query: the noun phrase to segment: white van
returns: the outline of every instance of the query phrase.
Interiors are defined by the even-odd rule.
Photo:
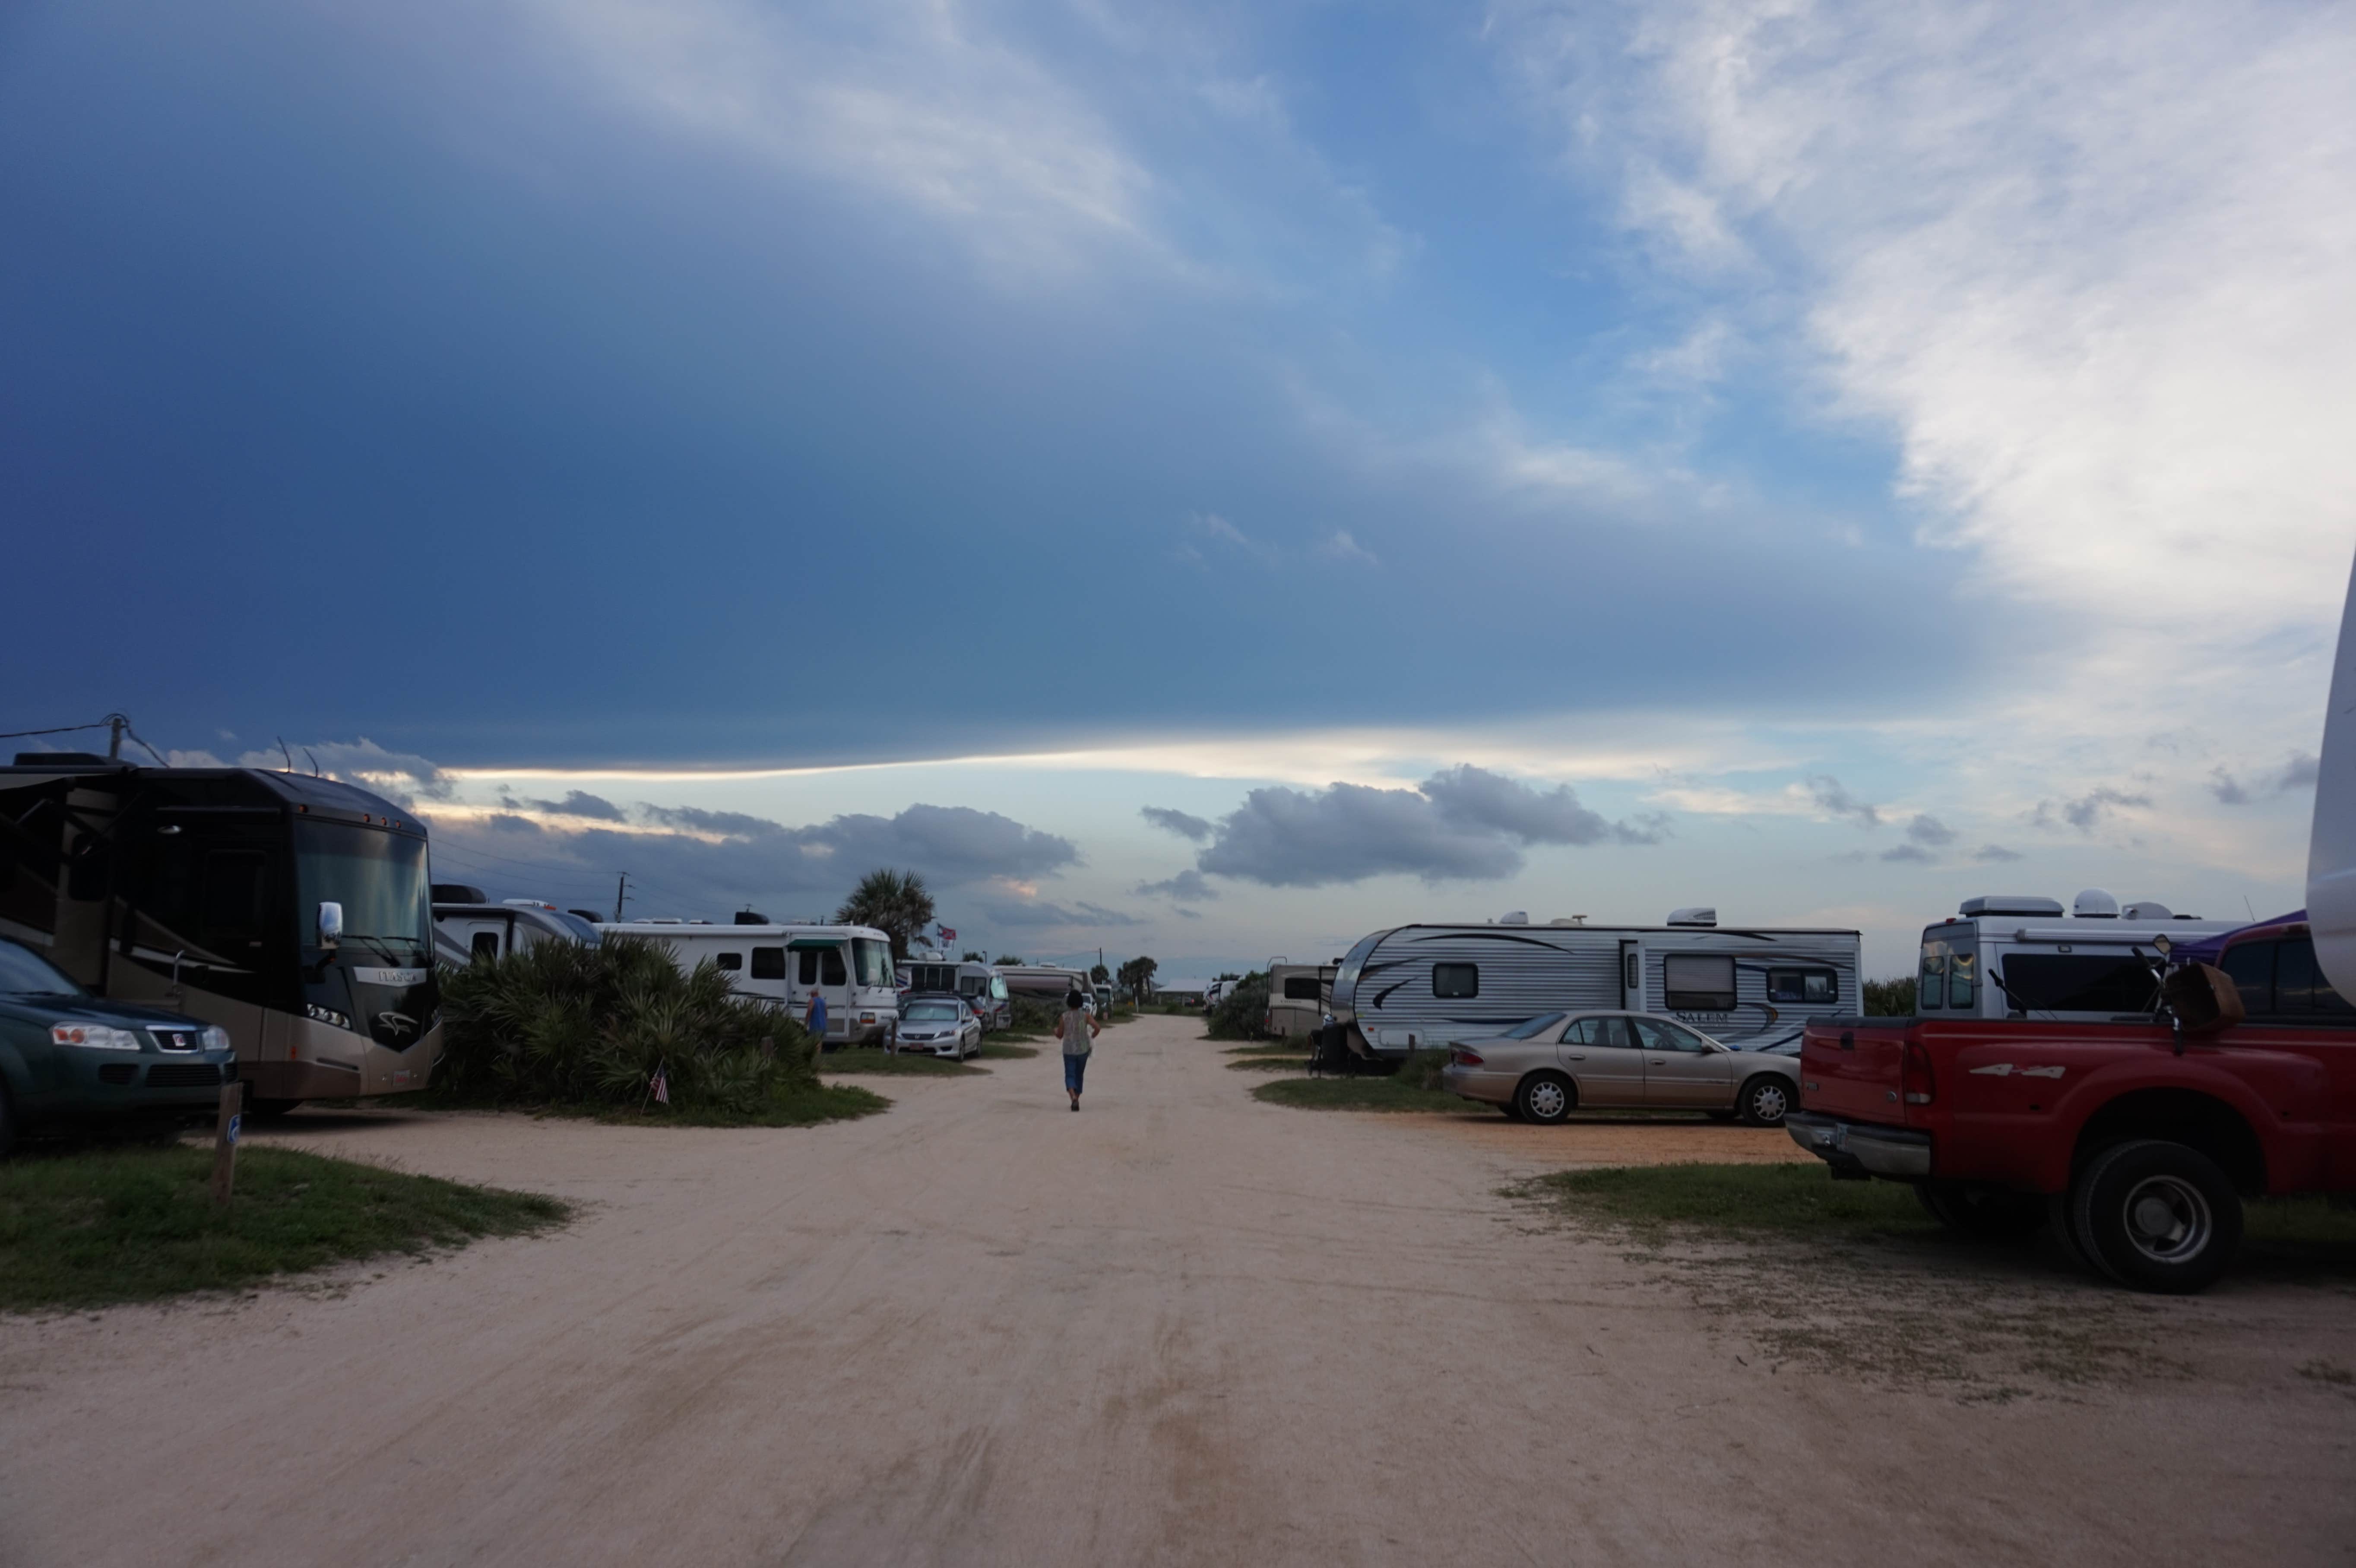
[[[601,934],[638,936],[666,945],[683,973],[707,961],[728,975],[738,991],[786,1008],[798,1019],[807,1019],[811,995],[823,997],[826,1011],[825,1044],[830,1048],[882,1042],[894,1028],[899,1010],[890,940],[881,930],[856,925],[742,923],[722,925],[703,922],[654,919],[599,925]]]
[[[1964,900],[1956,918],[1928,925],[1922,934],[1917,978],[1917,1016],[2025,1017],[2103,1022],[2121,1017],[2148,1018],[2157,984],[2148,962],[2158,936],[2179,944],[2239,927],[2246,922],[2185,917],[2150,901],[2122,904],[2101,889],[2079,892],[2067,919],[2059,901],[2035,896],[1985,895]]]

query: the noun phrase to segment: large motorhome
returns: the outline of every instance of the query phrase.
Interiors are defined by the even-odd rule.
[[[601,940],[595,922],[538,900],[512,899],[494,904],[480,888],[456,884],[433,885],[435,959],[460,968],[478,959],[496,960],[547,941],[562,941],[594,945]]]
[[[423,1088],[443,1051],[424,826],[413,815],[367,791],[327,778],[252,769],[139,767],[81,753],[35,753],[0,770],[0,933],[37,947],[75,980],[103,997],[168,1007],[225,1028],[236,1050],[250,1111],[266,1116],[312,1098],[369,1096]]]
[[[1331,1007],[1333,983],[1338,972],[1339,961],[1326,965],[1292,964],[1281,959],[1272,959],[1269,966],[1269,998],[1262,1031],[1275,1038],[1304,1039],[1320,1025]]]
[[[811,994],[822,996],[826,1009],[825,1044],[830,1048],[879,1042],[890,1033],[897,1018],[898,1002],[890,940],[881,930],[858,925],[767,923],[740,916],[734,924],[659,919],[599,924],[600,934],[641,937],[665,945],[683,973],[707,961],[729,975],[737,991],[787,1008],[797,1019],[807,1018]]]
[[[1747,1051],[1794,1050],[1808,1019],[1859,1011],[1859,933],[1851,929],[1718,928],[1714,910],[1676,910],[1664,927],[1590,926],[1569,920],[1537,926],[1515,916],[1493,924],[1412,925],[1371,933],[1344,956],[1332,985],[1332,1012],[1352,1051],[1372,1061],[1396,1061],[1414,1051],[1443,1048],[1451,1039],[1499,1033],[1551,1011],[1583,1008],[1639,1010],[1674,1016],[1727,1044]]]
[[[2177,915],[2164,906],[2147,901],[2125,905],[2100,889],[2078,893],[2068,919],[2060,901],[2044,897],[1989,895],[1965,899],[1955,918],[1928,925],[1922,933],[1915,1008],[1920,1015],[2104,1021],[2129,1013],[2145,1021],[2151,1016],[2157,983],[2148,960],[2159,955],[2153,943],[2163,935],[2174,945],[2234,929],[2243,923]]]

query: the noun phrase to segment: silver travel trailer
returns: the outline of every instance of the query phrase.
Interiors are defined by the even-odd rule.
[[[595,922],[538,900],[510,899],[495,904],[480,888],[462,884],[433,884],[435,960],[460,968],[479,958],[494,961],[543,942],[564,941],[594,945],[601,940]]]
[[[1081,970],[1051,965],[1004,965],[996,969],[1012,993],[1059,1004],[1067,992],[1077,990],[1084,997],[1093,996],[1094,985],[1088,975]]]
[[[443,1050],[438,981],[434,972],[426,828],[412,813],[365,790],[327,778],[256,769],[135,767],[96,755],[23,752],[0,771],[0,933],[24,943],[99,997],[171,1008],[228,1030],[252,1114],[274,1115],[307,1099],[364,1097],[424,1088]]]
[[[1922,933],[1917,979],[1917,1015],[2107,1021],[2123,1015],[2149,1018],[2158,984],[2149,964],[2159,936],[2179,944],[2240,927],[2246,922],[2185,917],[2149,901],[2122,904],[2104,890],[2089,889],[2078,894],[2067,919],[2060,901],[2044,897],[1988,895],[1964,900],[1954,919],[1932,923]]]
[[[827,1014],[825,1043],[829,1048],[881,1042],[892,1031],[899,1008],[889,936],[878,929],[856,925],[769,923],[740,916],[733,924],[659,919],[599,924],[601,936],[629,935],[663,944],[683,974],[708,961],[731,976],[735,990],[787,1008],[797,1019],[807,1018],[811,995],[823,997]]]
[[[1395,1061],[1415,1050],[1439,1049],[1458,1036],[1495,1035],[1545,1014],[1568,1009],[1622,1009],[1669,1015],[1740,1051],[1794,1050],[1808,1020],[1859,1012],[1859,933],[1853,929],[1718,928],[1714,910],[1676,910],[1663,927],[1591,926],[1568,920],[1535,926],[1520,917],[1478,925],[1411,925],[1371,933],[1345,955],[1333,980],[1332,1012],[1348,1047],[1362,1059]]]
[[[1331,1006],[1333,983],[1338,972],[1339,961],[1325,965],[1292,964],[1280,958],[1271,960],[1269,966],[1269,1002],[1262,1027],[1264,1033],[1280,1039],[1306,1039],[1320,1024]]]

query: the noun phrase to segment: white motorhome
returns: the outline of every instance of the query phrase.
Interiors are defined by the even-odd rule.
[[[2237,928],[2245,922],[2198,919],[2147,901],[2122,904],[2101,889],[2079,892],[2067,917],[2057,900],[2033,896],[1986,895],[1964,900],[1956,917],[1927,926],[1922,933],[1916,997],[1917,1015],[2032,1018],[2104,1022],[2127,1014],[2147,1021],[2158,985],[2148,960],[2159,955],[2153,944],[2161,935],[2177,944]]]
[[[461,968],[479,958],[494,961],[542,942],[563,941],[595,945],[600,940],[596,924],[578,914],[538,900],[514,899],[494,903],[479,887],[439,883],[432,885],[434,955],[436,962]]]
[[[963,998],[990,1030],[1012,1026],[1011,991],[1004,978],[989,965],[971,961],[951,961],[938,953],[919,953],[900,963],[897,970],[901,980],[910,991],[954,994]]]
[[[827,1019],[825,1042],[828,1047],[881,1042],[892,1029],[899,1010],[890,939],[879,929],[852,925],[755,922],[741,918],[734,924],[659,919],[600,924],[601,934],[638,936],[665,945],[683,973],[707,961],[729,975],[738,991],[787,1008],[798,1019],[807,1018],[811,995],[823,997]]]
[[[1746,1051],[1794,1050],[1810,1019],[1858,1012],[1860,936],[1855,929],[1719,928],[1714,909],[1676,910],[1665,926],[1591,926],[1571,919],[1537,926],[1518,914],[1487,924],[1416,924],[1372,933],[1345,954],[1332,982],[1332,1013],[1352,1051],[1373,1061],[1396,1061],[1417,1050],[1440,1049],[1457,1037],[1500,1034],[1544,1014],[1569,1009],[1621,1009],[1672,1015],[1726,1044]]]

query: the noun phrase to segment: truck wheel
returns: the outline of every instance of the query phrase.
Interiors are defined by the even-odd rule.
[[[1514,1106],[1521,1120],[1542,1125],[1560,1125],[1576,1106],[1576,1090],[1569,1081],[1555,1072],[1538,1072],[1526,1077],[1516,1088]]]
[[[1745,1125],[1762,1127],[1779,1126],[1783,1124],[1794,1098],[1790,1083],[1779,1073],[1760,1073],[1742,1085],[1737,1102],[1738,1114]]]
[[[1914,1189],[1923,1208],[1945,1229],[1964,1236],[1984,1240],[2011,1240],[2032,1234],[2047,1223],[2047,1201],[2041,1194],[2028,1194],[1945,1180],[1924,1180],[1914,1183]]]
[[[2243,1202],[2230,1180],[2213,1161],[2188,1146],[2158,1140],[2136,1140],[2115,1146],[2098,1154],[2072,1185],[2069,1207],[2079,1242],[2103,1271],[2132,1289],[2188,1295],[2207,1288],[2229,1265],[2243,1238]]]

